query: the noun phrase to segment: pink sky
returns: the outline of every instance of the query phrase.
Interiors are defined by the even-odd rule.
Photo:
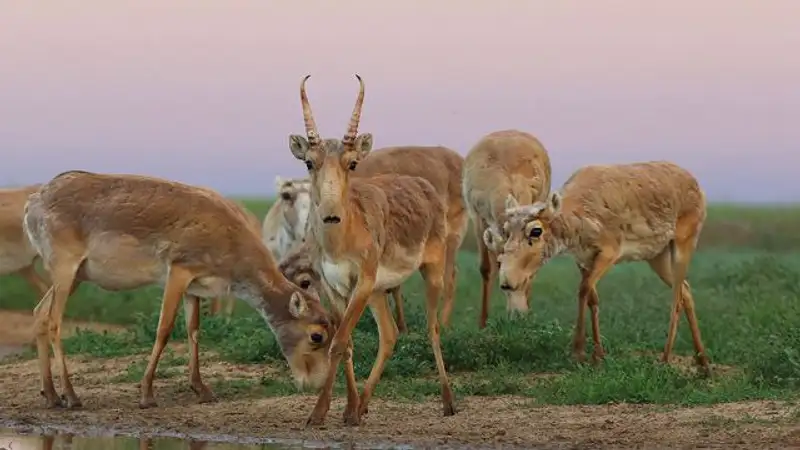
[[[289,152],[287,134],[303,132],[298,88],[301,77],[310,72],[309,93],[323,135],[342,136],[357,92],[356,72],[364,77],[367,88],[361,132],[373,132],[377,146],[408,144],[444,144],[464,153],[485,133],[502,128],[519,128],[536,134],[550,151],[557,186],[579,165],[669,158],[695,172],[712,200],[799,201],[800,189],[796,174],[800,156],[800,2],[795,0],[685,0],[666,2],[619,0],[468,2],[451,0],[398,2],[237,0],[83,0],[79,2],[27,1],[3,2],[0,8],[0,146],[5,157],[0,169],[0,185],[39,182],[67,169],[150,174],[213,187],[227,194],[271,194],[275,175],[299,176],[306,170]]]

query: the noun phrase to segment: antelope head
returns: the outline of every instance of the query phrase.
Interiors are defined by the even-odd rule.
[[[552,255],[552,250],[556,245],[556,238],[552,232],[552,222],[561,205],[561,195],[557,192],[552,192],[546,201],[520,206],[514,197],[509,195],[506,202],[506,219],[503,226],[504,241],[502,251],[498,256],[499,270],[499,281],[501,290],[505,293],[509,310],[528,311],[528,301],[533,277]]]
[[[290,135],[290,149],[295,158],[305,163],[311,180],[311,195],[315,213],[325,226],[335,226],[341,223],[346,211],[345,203],[350,174],[373,147],[373,136],[368,133],[358,135],[358,129],[364,97],[364,83],[360,76],[356,75],[360,85],[359,92],[347,131],[342,139],[321,139],[312,114],[305,87],[309,74],[301,82],[301,99],[306,132],[306,136]]]

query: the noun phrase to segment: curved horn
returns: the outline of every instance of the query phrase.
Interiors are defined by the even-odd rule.
[[[311,75],[309,74],[304,77],[301,83],[300,92],[304,120],[306,132],[310,144],[314,145],[322,143],[314,120],[309,101],[307,95],[305,86],[307,81]]]
[[[354,75],[358,80],[360,84],[360,88],[347,131],[342,141],[343,144],[347,145],[351,145],[354,143],[357,136],[358,126],[360,121],[361,111],[363,104],[365,88],[362,78],[357,74]]]

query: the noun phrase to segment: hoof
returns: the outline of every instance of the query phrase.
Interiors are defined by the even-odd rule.
[[[140,400],[139,404],[139,408],[142,409],[147,409],[152,408],[157,406],[157,402],[152,398],[148,399],[144,399]]]
[[[346,426],[359,426],[361,421],[360,415],[355,411],[346,411],[343,417],[343,421]]]
[[[213,392],[204,385],[198,387],[194,386],[191,386],[192,391],[198,396],[198,401],[202,404],[207,403],[211,403],[216,401],[216,397],[214,396]]]
[[[455,415],[457,411],[452,403],[448,403],[450,404],[445,404],[443,407],[443,417],[447,417]]]
[[[323,416],[312,413],[307,419],[305,425],[306,428],[311,427],[324,425],[325,419],[325,417]]]
[[[53,409],[60,408],[64,407],[64,403],[62,399],[54,393],[48,395],[42,390],[39,394],[45,398],[45,407],[48,409]]]
[[[597,353],[593,353],[592,358],[592,363],[595,365],[599,365],[603,360],[605,356],[605,353],[601,351]]]
[[[696,362],[699,367],[698,369],[701,376],[705,378],[712,378],[712,371],[708,359],[705,355],[696,355]]]
[[[66,407],[69,409],[75,409],[82,408],[82,404],[81,400],[76,397],[66,397],[65,402],[66,400]]]

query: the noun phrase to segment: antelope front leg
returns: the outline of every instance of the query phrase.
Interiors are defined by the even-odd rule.
[[[578,297],[578,312],[573,336],[572,353],[574,359],[579,362],[584,362],[585,358],[585,346],[586,342],[585,329],[585,314],[587,299],[587,291],[586,284],[589,273],[587,270],[580,268],[582,279],[580,283]]]
[[[345,355],[345,369],[344,369],[346,380],[347,402],[343,415],[343,420],[345,424],[357,423],[358,421],[359,398],[357,382],[355,377],[353,357],[354,353],[354,348],[352,339],[349,339],[348,348]]]
[[[596,363],[603,359],[605,353],[600,342],[599,317],[599,299],[596,290],[596,284],[616,262],[619,253],[617,249],[608,247],[601,250],[595,257],[589,270],[581,268],[582,279],[579,293],[580,299],[579,324],[576,324],[576,330],[574,352],[581,351],[578,357],[579,361],[584,361],[585,337],[585,309],[588,303],[592,316],[592,331],[594,347],[592,359]],[[578,336],[579,327],[582,334]],[[577,343],[581,343],[578,349]]]
[[[336,372],[350,341],[353,330],[367,305],[374,286],[374,277],[376,270],[371,270],[368,277],[362,273],[339,325],[333,337],[329,351],[330,359],[328,371],[325,382],[320,392],[318,399],[312,412],[306,422],[306,426],[323,424],[327,415],[330,405]]]
[[[156,339],[141,384],[141,396],[139,408],[149,408],[157,405],[153,393],[153,381],[159,360],[174,326],[178,305],[185,290],[193,278],[190,272],[178,266],[170,266],[169,275],[164,291]]]
[[[398,332],[397,326],[391,314],[387,298],[383,293],[372,297],[370,304],[373,316],[378,326],[379,338],[379,347],[376,359],[368,379],[364,387],[360,400],[358,415],[359,421],[368,412],[368,403],[376,386],[379,381],[387,361],[391,356],[397,340]]]
[[[188,370],[191,389],[198,395],[200,403],[206,403],[214,401],[214,397],[212,391],[203,383],[199,369],[199,345],[198,341],[199,329],[199,319],[200,300],[197,296],[187,295],[184,300],[185,316],[188,342],[190,351],[189,366]]]

